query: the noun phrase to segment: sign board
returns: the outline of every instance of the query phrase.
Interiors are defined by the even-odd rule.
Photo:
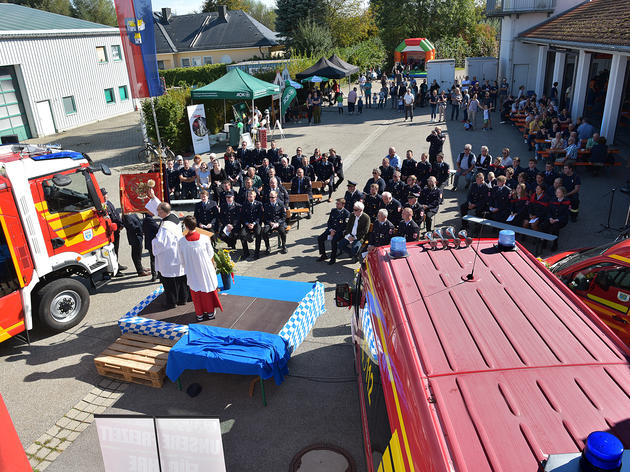
[[[150,472],[169,471],[206,472],[226,472],[219,419],[214,418],[178,417],[171,418],[165,417],[156,418],[143,416],[94,415],[104,464],[106,472],[136,472],[143,471]]]
[[[206,121],[205,109],[202,103],[195,105],[191,105],[187,107],[192,141],[195,154],[202,154],[210,151],[209,132]]]

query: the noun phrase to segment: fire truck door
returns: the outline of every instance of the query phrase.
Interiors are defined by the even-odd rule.
[[[20,289],[30,282],[33,272],[33,265],[12,195],[11,190],[6,187],[0,190],[0,342],[24,330],[24,311]]]

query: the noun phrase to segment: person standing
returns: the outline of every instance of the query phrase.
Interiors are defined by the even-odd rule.
[[[181,226],[178,217],[171,213],[171,205],[162,201],[157,207],[157,215],[162,219],[156,236],[152,242],[152,247],[155,258],[156,269],[159,274],[161,282],[164,288],[164,292],[166,301],[166,309],[171,309],[178,305],[185,305],[188,298],[185,270],[181,264],[178,253],[178,242],[182,235]]]
[[[145,214],[142,222],[142,226],[144,239],[144,247],[149,253],[150,262],[151,282],[155,282],[157,279],[157,274],[155,266],[155,257],[153,253],[152,244],[153,239],[156,237],[159,227],[159,221],[149,214]]]
[[[438,102],[439,98],[437,94],[437,90],[433,89],[429,99],[429,103],[430,105],[431,111],[430,115],[432,123],[436,121],[437,117],[437,110]]]
[[[442,152],[444,143],[447,137],[442,133],[442,129],[438,125],[425,140],[430,143],[429,152],[429,161],[431,165],[435,164],[437,155]]]
[[[186,216],[184,220],[184,225],[189,232],[179,240],[177,252],[182,265],[187,275],[187,283],[193,302],[197,321],[201,323],[206,315],[209,321],[215,319],[217,308],[223,309],[217,293],[218,283],[214,262],[214,251],[209,237],[200,234],[197,230],[197,222],[193,216]]]
[[[313,120],[314,124],[320,124],[321,120],[321,110],[322,100],[321,93],[317,90],[315,90],[312,101],[313,111]]]
[[[310,125],[312,124],[313,114],[313,97],[311,92],[309,92],[306,101],[307,114],[308,120],[308,124]]]
[[[454,121],[459,121],[459,111],[462,103],[463,97],[459,87],[455,87],[451,94],[451,121],[456,120]]]
[[[108,193],[105,188],[101,188],[101,193],[105,199],[106,209],[109,217],[113,224],[115,222],[116,228],[114,231],[114,239],[113,243],[114,247],[114,251],[119,261],[119,255],[120,233],[124,226],[120,214],[118,210],[114,205],[108,198]],[[120,277],[124,274],[121,273],[128,268],[119,262],[118,267],[118,272],[113,276]]]
[[[135,267],[138,276],[147,276],[152,272],[142,266],[142,261],[143,229],[142,222],[136,214],[133,213],[123,214],[122,220],[126,231],[128,242],[131,248],[131,257]]]
[[[413,117],[414,97],[409,88],[407,88],[406,92],[403,97],[404,104],[405,108],[405,122],[409,116],[411,122],[413,121]]]
[[[348,111],[351,116],[354,112],[355,105],[357,100],[357,89],[355,86],[349,93],[347,99],[348,107]]]
[[[468,119],[470,122],[473,130],[477,127],[476,119],[477,113],[480,107],[480,104],[478,99],[477,94],[474,94],[468,105]]]

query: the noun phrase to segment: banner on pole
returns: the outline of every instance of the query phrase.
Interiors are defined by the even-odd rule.
[[[155,195],[160,201],[164,201],[163,190],[161,183],[159,171],[154,173],[121,174],[119,183],[121,208],[123,213],[146,212],[145,206],[150,199],[150,189],[153,188]]]
[[[159,96],[164,93],[158,70],[156,51],[153,14],[151,0],[114,0],[116,12],[130,83],[132,98],[143,98]]]
[[[206,121],[205,109],[202,103],[197,105],[191,105],[186,108],[188,112],[191,135],[195,154],[200,154],[210,152],[209,132]]]
[[[281,114],[283,117],[288,109],[290,104],[297,94],[297,92],[295,88],[291,86],[286,86],[283,92],[281,102]]]

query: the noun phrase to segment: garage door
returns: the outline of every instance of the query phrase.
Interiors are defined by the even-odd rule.
[[[31,137],[19,90],[12,67],[2,67],[0,70],[0,136],[11,135],[17,135],[20,140],[24,140]]]

